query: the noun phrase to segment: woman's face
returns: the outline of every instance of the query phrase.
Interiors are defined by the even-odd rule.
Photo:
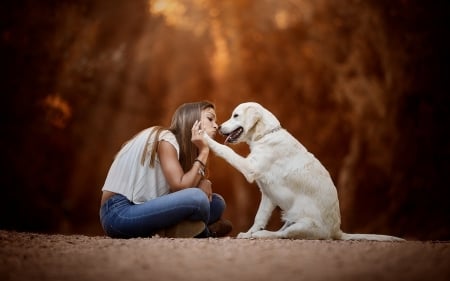
[[[216,122],[216,114],[214,109],[212,108],[207,108],[201,111],[201,129],[206,131],[209,136],[213,138],[217,132],[218,126]]]

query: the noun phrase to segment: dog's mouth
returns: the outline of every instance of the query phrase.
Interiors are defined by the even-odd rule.
[[[235,143],[239,137],[240,137],[243,132],[244,131],[242,127],[238,127],[238,128],[231,132],[227,134],[222,134],[227,137],[226,138],[225,143]]]

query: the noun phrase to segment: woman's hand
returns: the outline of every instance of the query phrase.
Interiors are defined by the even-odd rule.
[[[209,148],[206,140],[204,139],[203,134],[204,133],[202,129],[201,122],[197,120],[194,124],[191,131],[192,133],[191,140],[194,145],[196,145],[200,153],[205,150],[208,152],[209,150]]]
[[[199,188],[203,191],[204,191],[208,198],[211,203],[212,199],[212,182],[207,179],[202,179],[199,184]]]

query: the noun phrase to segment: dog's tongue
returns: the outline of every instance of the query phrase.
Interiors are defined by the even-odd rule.
[[[242,128],[239,128],[235,130],[228,134],[225,141],[225,145],[227,143],[233,143],[235,142],[237,137],[241,134],[242,130]]]

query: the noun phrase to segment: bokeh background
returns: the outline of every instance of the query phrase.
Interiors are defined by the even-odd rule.
[[[1,180],[0,229],[70,234],[103,235],[98,220],[100,191],[113,157],[123,143],[139,131],[155,124],[168,125],[174,109],[184,102],[210,100],[216,104],[219,122],[225,121],[239,102],[256,101],[272,111],[286,128],[323,162],[335,181],[340,198],[343,230],[347,232],[382,233],[422,240],[450,240],[450,174],[449,113],[449,34],[447,24],[450,12],[448,1],[392,0],[227,0],[137,0],[129,1],[53,0],[27,1],[4,1],[0,4],[1,76]],[[260,198],[258,189],[222,160],[214,156],[210,159],[210,174],[214,190],[224,196],[228,205],[225,216],[234,223],[233,235],[246,230],[252,223]],[[270,221],[269,230],[280,226],[278,209]],[[244,155],[249,152],[245,144],[232,147]]]

